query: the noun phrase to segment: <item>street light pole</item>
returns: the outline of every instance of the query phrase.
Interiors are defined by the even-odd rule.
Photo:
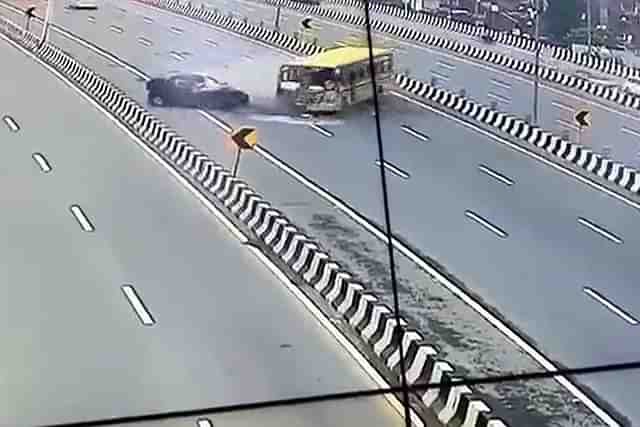
[[[46,15],[44,20],[43,29],[40,41],[39,46],[40,47],[47,41],[49,24],[53,14],[54,0],[48,0],[47,3],[47,8]]]
[[[539,80],[539,72],[540,50],[540,44],[539,40],[540,30],[540,18],[541,14],[540,7],[540,0],[535,0],[535,7],[534,11],[535,15],[535,64],[534,90],[533,99],[533,124],[537,126],[538,120],[538,102]]]
[[[587,42],[588,48],[587,53],[589,54],[591,53],[592,45],[592,17],[591,0],[587,0]]]

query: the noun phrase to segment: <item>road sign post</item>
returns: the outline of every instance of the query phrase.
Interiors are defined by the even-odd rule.
[[[276,8],[275,15],[275,19],[274,26],[275,30],[279,32],[280,30],[280,23],[281,7],[279,4]]]
[[[232,169],[232,176],[236,177],[238,172],[241,155],[242,150],[247,149],[251,150],[256,145],[257,141],[257,133],[256,129],[252,127],[248,127],[244,126],[239,128],[232,133],[231,137],[232,141],[237,145],[237,149]]]
[[[35,15],[35,11],[36,7],[32,6],[25,10],[25,24],[24,31],[27,32],[29,31],[30,25],[32,19]]]

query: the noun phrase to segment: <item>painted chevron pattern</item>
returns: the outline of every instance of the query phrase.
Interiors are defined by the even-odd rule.
[[[241,179],[232,177],[229,171],[200,151],[108,81],[82,64],[60,49],[48,43],[38,48],[36,35],[23,33],[19,27],[0,17],[0,31],[33,52],[41,59],[60,72],[104,107],[115,117],[131,129],[176,169],[198,186],[204,194],[220,202],[226,209],[261,241],[303,281],[312,287],[348,321],[395,377],[395,383],[399,383],[399,346],[403,343],[409,383],[448,382],[456,378],[454,366],[438,357],[438,351],[418,332],[408,327],[404,319],[397,324],[390,308],[383,303],[349,272],[342,267],[310,237],[289,221],[283,213],[273,207]],[[420,396],[424,405],[432,410],[443,424],[449,427],[506,427],[505,423],[496,417],[481,397],[466,386],[446,387],[431,390]]]

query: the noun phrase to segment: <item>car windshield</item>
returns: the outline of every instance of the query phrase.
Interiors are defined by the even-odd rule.
[[[0,237],[0,338],[0,427],[640,427],[640,369],[614,373],[611,364],[640,363],[640,68],[640,55],[638,0],[0,0]]]

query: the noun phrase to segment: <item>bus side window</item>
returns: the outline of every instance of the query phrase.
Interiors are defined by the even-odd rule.
[[[354,84],[356,80],[356,72],[352,70],[349,74],[349,83]]]

